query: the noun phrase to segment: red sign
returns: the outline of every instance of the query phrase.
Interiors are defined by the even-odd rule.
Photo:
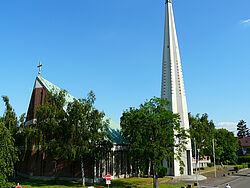
[[[20,186],[16,186],[16,188],[23,188]]]
[[[111,180],[111,175],[107,174],[109,175],[106,175],[106,180],[109,181]]]

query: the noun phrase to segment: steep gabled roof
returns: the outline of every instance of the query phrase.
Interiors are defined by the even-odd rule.
[[[120,133],[120,126],[118,123],[111,119],[106,116],[105,115],[104,120],[109,120],[109,129],[108,133],[109,133],[114,144],[122,144],[123,142],[123,140]],[[44,88],[44,89],[52,92],[52,91],[56,92],[60,92],[62,89],[52,83],[40,76],[39,75],[36,79],[35,86],[34,84],[34,89],[37,88]],[[67,91],[66,93],[66,97],[65,95],[66,103],[64,107],[64,110],[68,109],[67,108],[68,103],[73,102],[76,98],[68,93]]]

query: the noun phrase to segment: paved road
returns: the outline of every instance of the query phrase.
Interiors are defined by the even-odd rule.
[[[232,176],[229,177],[231,178],[227,180],[227,182],[220,183],[219,185],[215,185],[220,188],[225,188],[225,184],[228,183],[229,183],[232,188],[249,188],[250,186],[250,169],[247,170],[242,172],[241,172]]]
[[[214,172],[209,172],[205,174],[201,174],[207,177],[207,179],[202,181],[199,181],[200,187],[205,187],[209,188],[213,187],[220,188],[225,188],[226,183],[228,183],[230,184],[232,188],[250,188],[250,169],[244,170],[236,174],[234,174],[230,176],[223,176],[223,174],[228,174],[226,173],[230,172],[230,169],[223,169],[217,171],[217,175],[216,179],[214,176]],[[183,184],[193,184],[194,182],[177,181],[176,179],[172,179],[165,183],[168,184],[178,185]]]

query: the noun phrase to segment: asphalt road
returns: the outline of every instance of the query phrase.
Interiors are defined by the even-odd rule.
[[[226,183],[229,183],[231,187],[232,188],[250,188],[250,169],[248,169],[248,170],[240,172],[231,176],[230,175],[230,179],[229,177],[226,182],[219,182],[221,183],[215,186],[216,187],[221,188],[225,188]]]
[[[231,169],[220,169],[222,170],[217,170],[217,175],[216,179],[214,176],[214,172],[210,172],[202,174],[203,175],[207,177],[207,179],[199,182],[201,188],[225,188],[226,184],[229,183],[231,187],[232,188],[250,188],[250,169],[243,169],[243,171],[239,172],[236,174],[223,176],[223,174],[228,174],[226,173],[232,172]],[[194,182],[177,181],[176,179],[172,179],[172,180],[166,182],[166,184],[178,185],[183,184],[194,184]]]

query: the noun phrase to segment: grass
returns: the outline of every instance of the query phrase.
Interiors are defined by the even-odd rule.
[[[173,185],[163,184],[159,184],[159,188],[180,188],[184,186],[185,187],[188,185]],[[149,186],[143,186],[140,188],[150,188],[154,187],[151,185],[147,185]]]
[[[200,172],[205,172],[203,173],[207,172],[212,171],[214,170],[214,166],[210,167],[204,167],[204,170],[200,170]],[[221,165],[216,165],[216,170],[220,170]],[[232,168],[236,165],[228,165],[227,170],[228,168]],[[197,168],[198,173],[199,172],[199,168]],[[195,173],[195,167],[194,169],[194,175]],[[223,169],[222,167],[221,169]]]
[[[68,181],[59,181],[55,182],[54,180],[50,181],[39,180],[35,180],[26,178],[19,177],[14,181],[20,183],[20,185],[24,188],[57,188],[74,188],[81,187],[81,183],[80,182]]]
[[[16,182],[19,182],[22,187],[25,188],[73,188],[82,187],[81,182],[67,181],[56,181],[58,182],[52,181],[35,180],[19,177],[16,180]],[[130,178],[113,180],[111,186],[109,186],[113,188],[130,187],[135,187],[150,188],[152,187],[153,179],[151,178],[142,178],[132,177],[134,178]],[[174,185],[160,184],[160,188],[179,188],[182,186],[180,185]],[[93,185],[96,188],[103,188],[108,186],[104,182]],[[168,177],[166,178],[159,178],[159,182],[164,181],[169,179]],[[87,185],[86,187],[91,186],[91,184]]]

